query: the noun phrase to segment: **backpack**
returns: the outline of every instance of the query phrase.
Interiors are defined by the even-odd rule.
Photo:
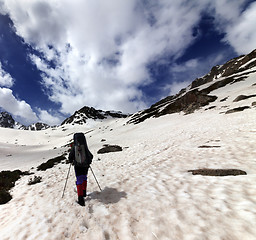
[[[88,153],[87,155],[88,149],[85,137],[83,133],[75,133],[74,136],[74,142],[75,156],[75,160],[74,162],[76,166],[80,166],[83,167],[90,164],[90,160],[88,158]]]

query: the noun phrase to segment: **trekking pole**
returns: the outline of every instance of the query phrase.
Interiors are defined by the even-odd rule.
[[[66,186],[69,174],[71,166],[71,162],[69,168],[68,173],[66,179],[66,180],[63,192],[62,197],[63,198]]]
[[[101,192],[102,190],[99,184],[93,171],[90,165],[90,170],[91,170],[94,177],[97,183],[100,190]]]

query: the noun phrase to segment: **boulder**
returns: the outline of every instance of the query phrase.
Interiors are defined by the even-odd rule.
[[[246,109],[250,109],[250,107],[249,106],[245,106],[243,107],[239,107],[232,109],[231,109],[227,111],[226,112],[225,114],[235,113],[236,112],[240,112]]]
[[[250,95],[248,96],[244,95],[240,95],[236,98],[232,101],[234,102],[237,102],[243,100],[254,97],[256,97],[256,94],[252,95]]]
[[[122,147],[121,147],[117,145],[104,145],[104,147],[97,151],[99,152],[96,153],[101,154],[112,152],[115,152],[122,151]]]

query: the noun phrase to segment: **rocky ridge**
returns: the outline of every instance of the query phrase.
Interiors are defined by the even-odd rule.
[[[255,75],[256,80],[256,49],[248,54],[234,58],[222,65],[214,66],[209,73],[202,77],[194,80],[187,88],[183,89],[177,94],[173,96],[168,96],[165,98],[154,104],[149,108],[134,114],[129,119],[128,123],[139,123],[151,117],[159,117],[168,114],[183,112],[186,114],[192,113],[197,110],[217,101],[224,102],[228,99],[228,96],[222,99],[218,99],[218,96],[214,95],[212,91],[240,82],[245,81],[250,76]],[[128,114],[123,114],[122,112],[98,110],[92,107],[85,106],[77,111],[71,116],[64,120],[60,125],[71,124],[78,124],[80,125],[88,123],[90,121],[101,121],[110,118],[125,118],[129,116]],[[2,112],[0,115],[0,127],[30,130],[43,130],[49,128],[49,125],[42,123],[37,123],[27,126],[22,125],[14,120],[10,114],[6,112]],[[234,103],[246,99],[253,98],[252,106],[256,106],[256,94],[248,95],[241,95],[234,99]],[[232,109],[227,109],[226,113],[231,113],[250,108],[249,106],[245,106],[241,107],[237,107]],[[256,87],[256,82],[250,87]],[[214,108],[214,106],[210,106],[207,110]]]
[[[80,125],[87,123],[89,119],[95,120],[101,120],[109,118],[126,118],[128,115],[120,112],[110,111],[96,110],[95,108],[91,107],[84,106],[84,107],[77,111],[71,116],[63,121],[61,124],[61,125],[68,124],[82,124]]]
[[[111,118],[126,118],[128,115],[121,112],[113,111],[109,111],[97,110],[92,107],[89,107],[85,106],[66,119],[61,123],[61,125],[68,124],[81,124],[79,125],[85,124],[90,120],[97,121],[106,119]],[[27,130],[35,131],[44,130],[52,127],[47,124],[39,122],[37,123],[32,124],[28,126],[23,125],[13,119],[12,115],[6,112],[1,112],[0,115],[0,127]]]
[[[212,94],[211,93],[215,90],[237,82],[244,81],[250,76],[254,74],[256,75],[256,49],[250,53],[233,59],[229,61],[223,65],[218,66],[214,66],[209,73],[204,76],[200,78],[195,79],[187,88],[183,89],[177,94],[173,96],[169,96],[152,105],[149,109],[144,110],[134,114],[128,122],[129,123],[139,123],[151,117],[159,117],[168,114],[177,113],[183,111],[186,115],[193,112],[216,101],[218,97]],[[256,96],[255,94],[248,96],[239,96],[243,99],[254,97]],[[219,101],[225,101],[228,97],[227,98]],[[252,87],[256,85],[255,82]]]
[[[0,126],[6,128],[14,128],[14,127],[16,123],[12,116],[9,113],[5,112],[1,112],[0,115]]]
[[[0,127],[7,128],[19,129],[24,130],[29,130],[33,131],[44,130],[48,128],[50,128],[50,126],[44,123],[39,123],[32,124],[28,126],[23,125],[13,119],[12,115],[7,112],[1,112],[0,115]]]

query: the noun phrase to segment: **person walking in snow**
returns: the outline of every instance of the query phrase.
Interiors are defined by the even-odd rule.
[[[92,153],[89,150],[87,144],[86,139],[83,133],[75,133],[73,139],[74,139],[74,143],[69,154],[69,162],[74,164],[74,168],[76,177],[76,182],[78,198],[78,203],[82,206],[86,205],[85,204],[84,197],[86,197],[87,182],[87,178],[88,170],[92,161],[93,157]]]

